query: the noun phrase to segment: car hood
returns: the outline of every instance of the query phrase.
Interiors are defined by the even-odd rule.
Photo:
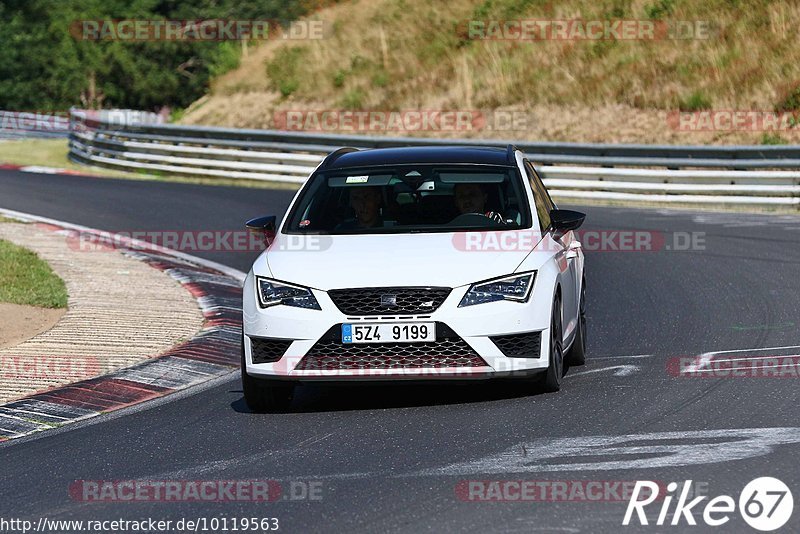
[[[464,233],[430,233],[432,234],[308,236],[279,234],[264,255],[272,276],[277,279],[321,290],[355,287],[413,286],[430,286],[457,287],[490,278],[512,273],[530,252],[532,247],[518,250],[466,250]]]

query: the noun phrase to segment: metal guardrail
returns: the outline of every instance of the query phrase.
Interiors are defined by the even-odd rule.
[[[128,170],[170,173],[197,176],[234,178],[302,183],[326,154],[342,146],[365,148],[432,145],[503,146],[513,143],[535,162],[555,196],[566,199],[640,200],[659,203],[779,205],[800,207],[800,146],[671,146],[513,142],[502,141],[377,137],[155,124],[115,122],[102,117],[89,118],[74,111],[70,139],[70,159],[83,163]]]

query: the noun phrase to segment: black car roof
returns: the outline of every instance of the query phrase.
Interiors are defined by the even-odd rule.
[[[513,145],[506,148],[490,147],[438,146],[423,146],[419,147],[406,147],[360,150],[349,148],[340,149],[329,155],[320,167],[326,169],[357,167],[370,167],[386,165],[411,164],[476,164],[510,166],[515,165]]]

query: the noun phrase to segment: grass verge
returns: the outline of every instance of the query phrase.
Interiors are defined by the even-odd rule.
[[[67,293],[65,283],[52,270],[48,264],[41,259],[33,252],[24,248],[0,239],[0,302],[49,308],[65,308],[67,304]]]

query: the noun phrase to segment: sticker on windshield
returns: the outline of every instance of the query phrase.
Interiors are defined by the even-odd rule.
[[[348,176],[345,183],[348,184],[363,183],[367,183],[369,178],[369,176]]]

